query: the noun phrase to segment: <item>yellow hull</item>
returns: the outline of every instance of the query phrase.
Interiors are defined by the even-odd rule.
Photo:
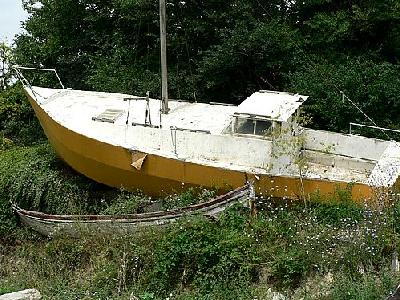
[[[181,190],[191,186],[202,186],[208,188],[217,188],[225,190],[242,186],[249,180],[254,180],[257,193],[274,197],[285,197],[294,199],[301,198],[317,191],[322,195],[334,194],[337,189],[351,188],[352,198],[359,201],[373,198],[374,192],[371,187],[361,184],[354,184],[350,186],[346,183],[320,180],[302,179],[291,177],[282,177],[263,175],[259,175],[196,164],[151,154],[148,155],[140,171],[131,166],[132,159],[130,151],[122,147],[116,146],[93,139],[70,130],[54,120],[28,95],[29,100],[50,142],[60,157],[75,170],[96,181],[113,187],[131,190],[139,189],[150,195],[161,195]]]

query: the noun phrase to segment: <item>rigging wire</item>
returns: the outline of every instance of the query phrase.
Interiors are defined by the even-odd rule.
[[[343,102],[346,99],[348,101],[362,114],[371,122],[374,126],[379,127],[375,122],[374,120],[370,118],[367,114],[363,112],[361,108],[346,95],[345,94],[343,91],[340,91],[340,92],[342,96]]]
[[[354,101],[343,92],[333,80],[329,80],[329,78],[325,76],[322,72],[318,72],[322,79],[323,77],[325,82],[326,83],[335,89],[342,96],[342,100],[343,102],[347,101],[348,102],[355,108],[368,120],[375,126],[390,140],[390,138],[386,132],[379,126],[378,126],[376,122],[363,111],[355,101]],[[308,61],[316,67],[314,69],[318,70],[317,64],[312,61],[312,60],[308,58]]]
[[[371,122],[374,126],[379,127],[376,122],[363,111],[356,102],[351,99],[345,94],[343,90],[339,88],[337,84],[331,79],[326,76],[323,72],[319,71],[318,65],[306,55],[304,55],[304,57],[313,68],[315,70],[317,70],[318,74],[325,82],[327,84],[334,88],[342,97],[343,102],[347,101],[354,107],[365,117]],[[382,132],[389,140],[390,138],[384,130],[380,129],[381,133]],[[295,46],[299,51],[300,49],[300,53],[302,52],[298,44],[296,43],[295,42]]]
[[[256,0],[256,1],[258,4],[266,14],[270,17],[272,17],[270,13],[262,4],[259,0]]]

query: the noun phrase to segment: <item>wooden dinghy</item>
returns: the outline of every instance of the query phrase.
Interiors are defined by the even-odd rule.
[[[176,221],[183,217],[198,215],[203,215],[209,217],[215,217],[229,207],[236,203],[245,203],[254,199],[254,190],[252,184],[247,184],[244,186],[236,189],[226,194],[217,197],[209,201],[173,210],[144,213],[139,214],[121,215],[51,215],[34,211],[27,211],[13,204],[13,209],[19,217],[22,223],[30,227],[34,230],[44,235],[49,237],[60,234],[76,237],[82,234],[97,234],[101,233],[126,234],[133,232],[139,228],[146,226],[158,226],[168,224]]]

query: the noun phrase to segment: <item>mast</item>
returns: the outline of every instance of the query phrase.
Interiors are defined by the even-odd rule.
[[[166,53],[167,49],[166,40],[166,0],[160,0],[159,5],[160,3],[160,25],[161,47],[161,69],[162,91],[162,107],[161,111],[163,114],[167,114],[169,110],[168,105],[168,89],[167,66],[167,60]]]

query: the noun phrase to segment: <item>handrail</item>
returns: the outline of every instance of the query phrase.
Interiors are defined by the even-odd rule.
[[[367,125],[356,123],[350,122],[349,134],[352,134],[352,126],[363,127],[374,129],[380,130],[383,131],[387,131],[391,132],[400,133],[400,130],[391,129],[387,128],[379,127],[377,126]]]
[[[16,70],[34,70],[50,72],[54,72],[57,78],[62,89],[65,89],[65,87],[62,82],[60,77],[55,69],[40,68],[26,67],[17,65],[13,65],[12,68]],[[19,73],[26,82],[31,86],[31,85],[28,80],[25,79],[25,77],[23,77],[21,72],[16,72]]]

